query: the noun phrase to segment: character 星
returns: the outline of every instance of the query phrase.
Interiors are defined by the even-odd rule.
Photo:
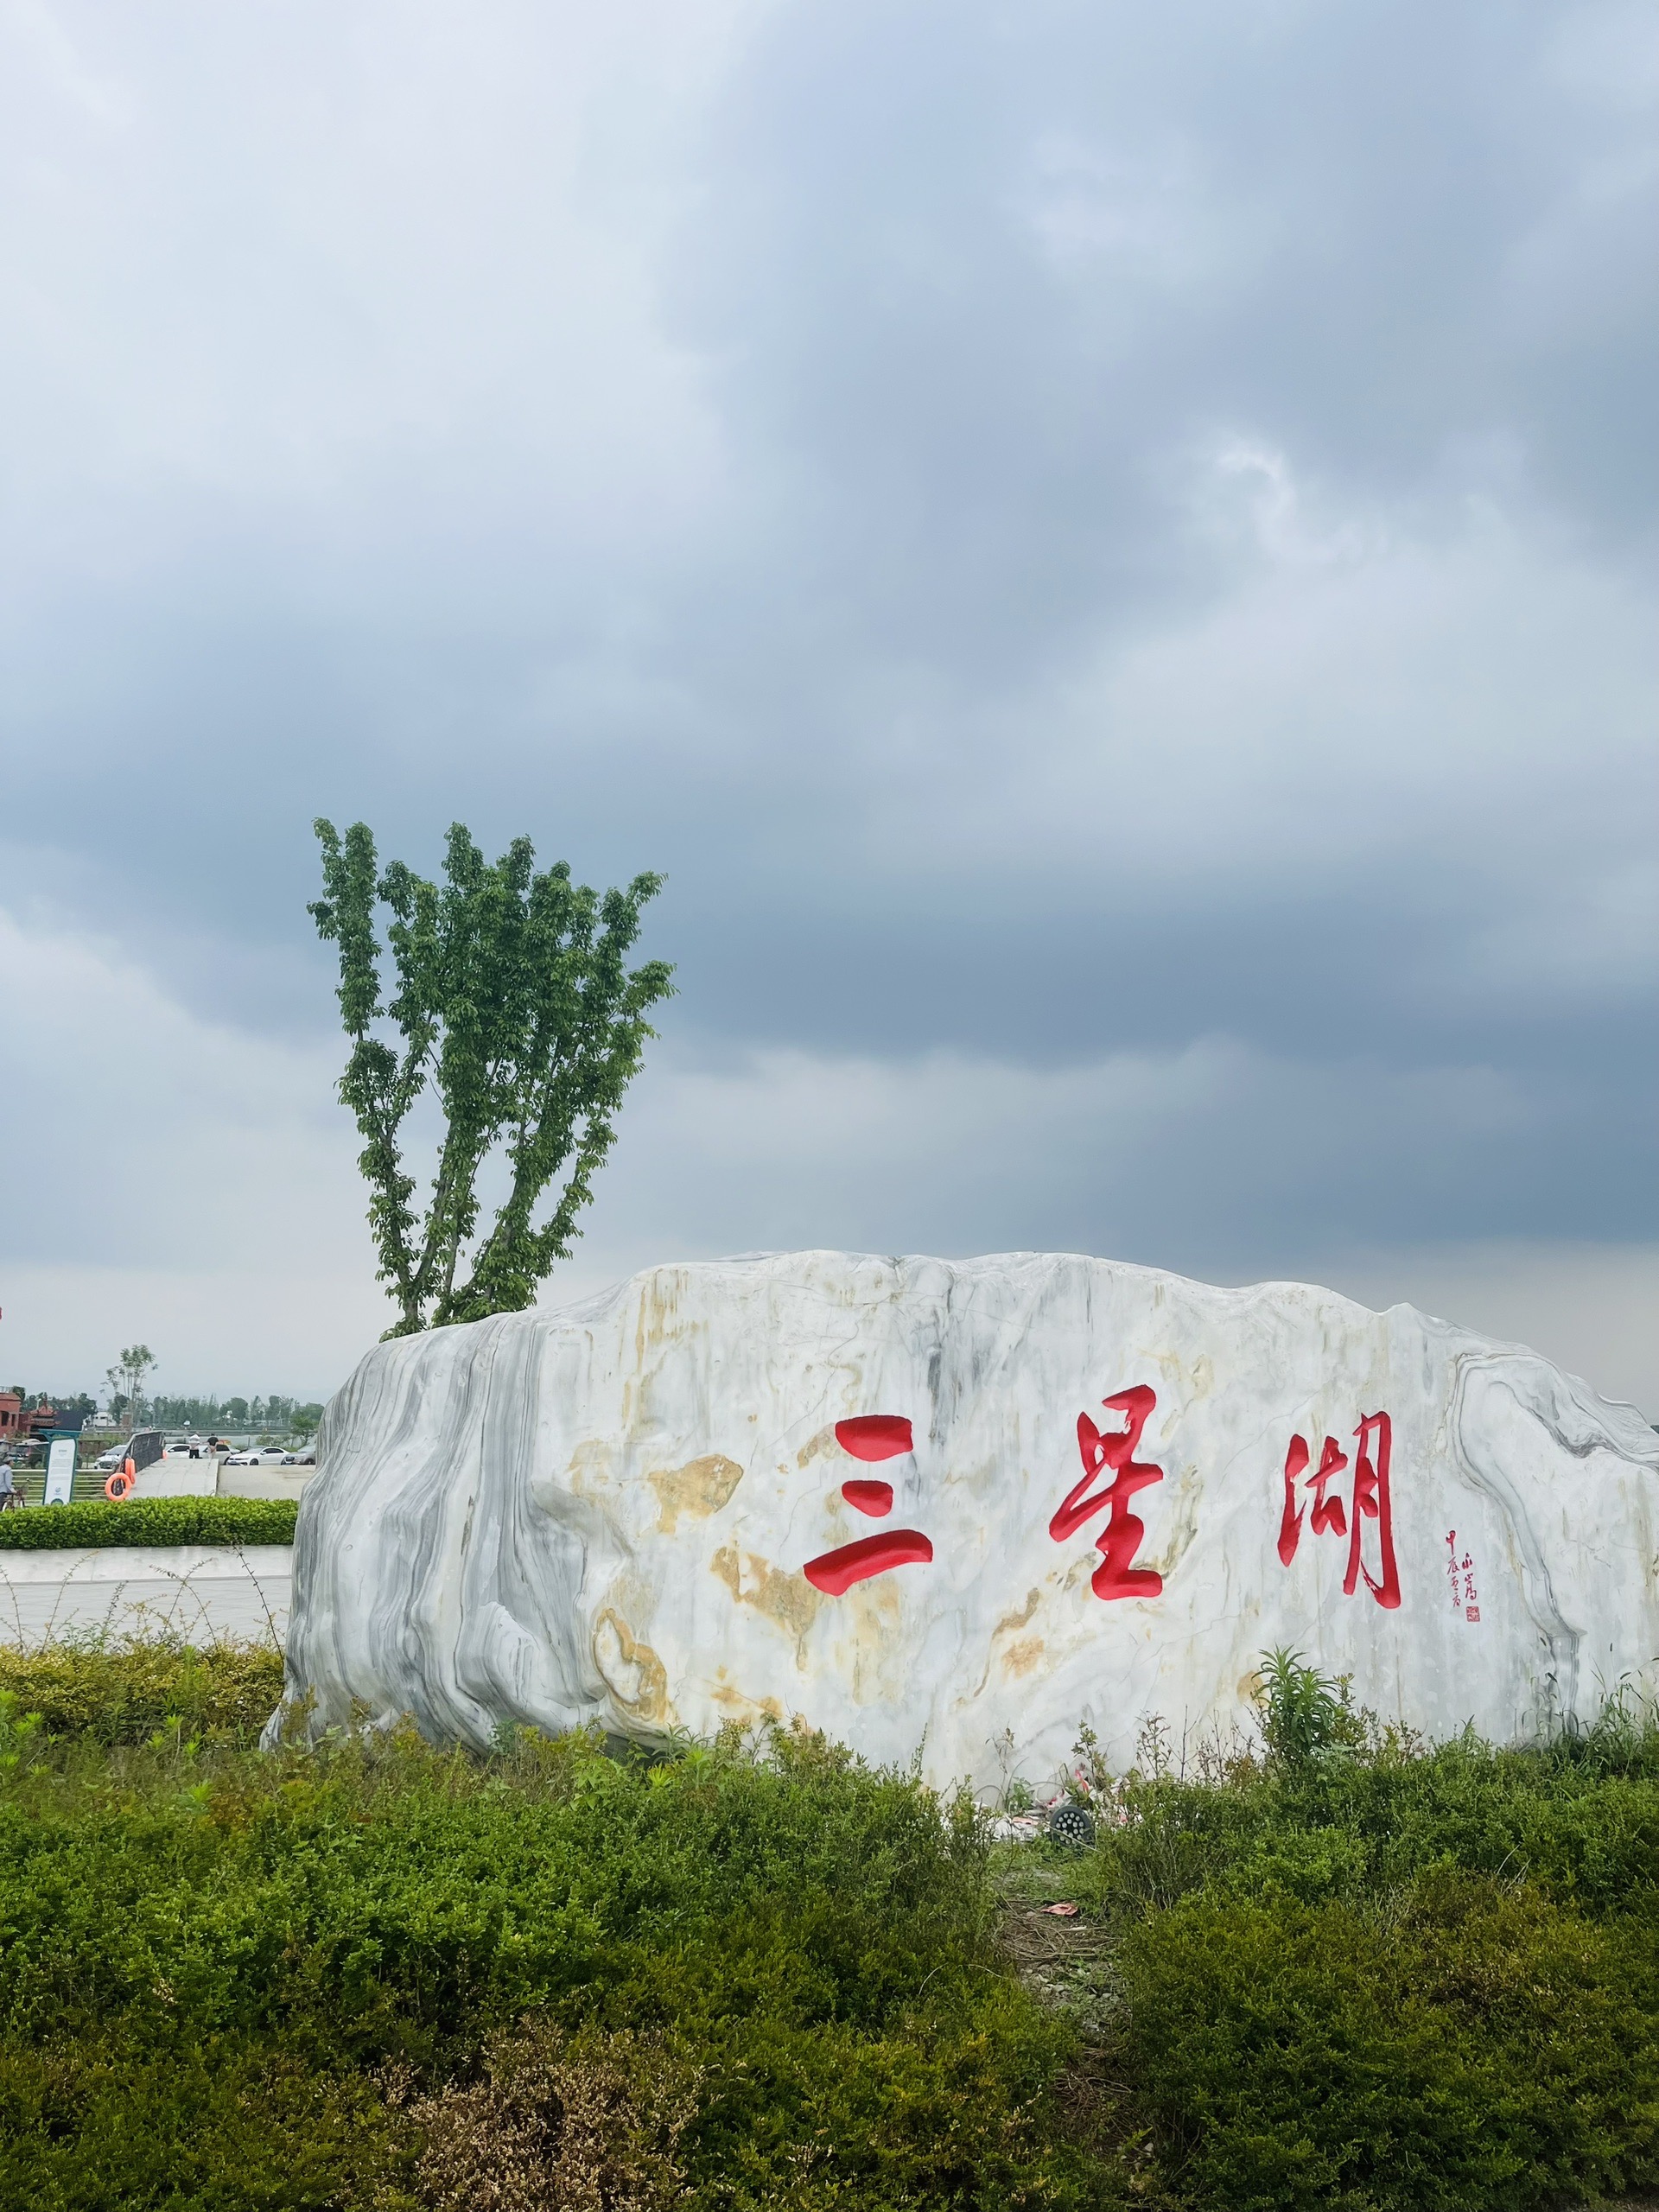
[[[1135,1459],[1146,1423],[1156,1405],[1156,1393],[1147,1386],[1134,1386],[1103,1401],[1105,1411],[1123,1413],[1127,1424],[1123,1431],[1102,1433],[1086,1413],[1078,1415],[1077,1437],[1084,1472],[1050,1521],[1049,1535],[1057,1542],[1063,1541],[1103,1506],[1108,1510],[1108,1522],[1096,1543],[1103,1560],[1090,1579],[1095,1595],[1104,1600],[1130,1597],[1155,1598],[1162,1592],[1162,1576],[1154,1570],[1135,1567],[1132,1562],[1146,1532],[1144,1521],[1130,1509],[1130,1499],[1142,1488],[1164,1479],[1160,1466]],[[1113,1481],[1090,1496],[1083,1496],[1103,1466],[1114,1470]]]

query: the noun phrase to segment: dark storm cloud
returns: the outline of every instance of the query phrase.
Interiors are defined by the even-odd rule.
[[[1327,1236],[1637,1235],[1654,1224],[1650,582],[1654,35],[1637,11],[1507,7],[870,4],[743,12],[652,74],[643,9],[551,125],[537,105],[563,78],[574,16],[486,8],[409,57],[390,11],[342,58],[319,12],[254,11],[163,51],[67,10],[93,122],[60,127],[98,188],[54,198],[11,390],[20,499],[3,641],[16,822],[73,874],[79,912],[123,938],[203,1014],[309,1037],[329,1019],[327,969],[308,936],[312,813],[371,818],[389,848],[431,866],[452,816],[499,844],[524,827],[594,878],[668,870],[652,942],[682,963],[668,1036],[690,1068],[776,1048],[896,1068],[957,1054],[958,1084],[1197,1050],[1211,1074],[1114,1155],[1087,1086],[1041,1109],[1055,1187],[977,1172],[978,1122],[916,1174],[860,1154],[837,1232],[866,1243],[1123,1243],[1187,1263]],[[733,1244],[812,1236],[827,1145],[789,1159],[759,1224],[741,1160],[709,1168],[687,1237]],[[920,1077],[892,1113],[938,1110]]]

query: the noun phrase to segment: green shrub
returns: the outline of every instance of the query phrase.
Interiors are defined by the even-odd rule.
[[[79,1735],[98,1745],[142,1744],[172,1726],[188,1739],[225,1732],[251,1742],[281,1699],[283,1658],[273,1643],[225,1639],[199,1649],[171,1637],[114,1641],[95,1635],[69,1636],[35,1650],[0,1645],[0,1698],[10,1697],[18,1711],[38,1715],[48,1735]]]
[[[1100,2206],[1100,2174],[1057,2122],[1053,2093],[1077,2041],[1001,1967],[982,1824],[968,1805],[944,1806],[914,1778],[873,1772],[810,1739],[696,1751],[654,1764],[613,1759],[588,1738],[514,1738],[487,1760],[435,1751],[404,1735],[260,1754],[173,1727],[135,1745],[32,1735],[0,1780],[0,2205],[267,2206],[354,2203],[435,2208],[491,2182],[488,2159],[529,2141],[558,2148],[558,2068],[578,2069],[589,2150],[666,2187],[669,2164],[683,2171],[687,2207],[958,2208],[963,2212]],[[105,1738],[136,1700],[101,1709],[82,1691]]]
[[[188,2212],[317,2212],[315,2208],[371,2204],[378,2190],[396,2190],[412,2169],[414,2146],[374,2082],[348,2073],[323,2069],[255,2039],[220,2038],[204,2045],[176,2033],[137,2037],[121,2021],[105,2032],[0,2045],[0,2205],[7,2212],[124,2212],[140,2206]],[[386,2210],[417,2200],[393,2196]]]
[[[1596,1924],[1537,1894],[1456,1872],[1425,1878],[1393,1912],[1363,1911],[1345,1902],[1261,1904],[1193,1897],[1128,1932],[1121,1963],[1135,2069],[1195,2202],[1245,2212],[1337,2206],[1421,2212],[1526,2208],[1659,2183],[1659,1963],[1652,1927],[1625,1919]]]
[[[1632,1709],[1543,1748],[1498,1752],[1470,1738],[1426,1751],[1350,1710],[1288,1702],[1268,1758],[1211,1762],[1203,1782],[1153,1769],[1090,1792],[1103,1819],[1096,1847],[1062,1862],[1077,1919],[1039,1918],[1031,1873],[1062,1866],[1043,1845],[1020,1860],[1026,1911],[1001,1912],[984,1825],[972,1809],[805,1736],[618,1760],[589,1736],[506,1735],[487,1759],[431,1749],[407,1732],[251,1749],[281,1684],[274,1649],[88,1641],[0,1657],[0,2212],[321,2209],[657,2212],[1097,2212],[1133,2203],[1178,2212],[1520,2212],[1659,2185],[1659,1734]],[[1018,1925],[1048,1976],[1041,2004],[1007,1971]],[[1070,1986],[1097,2042],[1090,2051],[1055,1998]]]
[[[1124,1912],[1165,1907],[1201,1888],[1237,1896],[1391,1893],[1434,1867],[1458,1866],[1509,1880],[1523,1878],[1592,1913],[1659,1906],[1659,1766],[1645,1736],[1633,1743],[1624,1771],[1573,1740],[1539,1749],[1497,1751],[1471,1738],[1413,1756],[1370,1755],[1308,1764],[1292,1773],[1276,1762],[1214,1785],[1167,1777],[1122,1785],[1123,1826],[1104,1826],[1089,1875],[1098,1909]]]
[[[298,1508],[293,1501],[207,1497],[181,1497],[117,1502],[101,1500],[14,1510],[0,1516],[0,1550],[85,1548],[292,1544]]]
[[[1529,1748],[1496,1750],[1470,1736],[1431,1749],[1353,1709],[1342,1685],[1324,1681],[1281,1652],[1264,1665],[1264,1757],[1211,1757],[1197,1781],[1164,1771],[1093,1779],[1107,1817],[1076,1888],[1117,1933],[1109,2040],[1133,2120],[1149,2127],[1170,2201],[1184,2205],[1378,2212],[1421,2207],[1513,2212],[1659,2184],[1659,1726],[1630,1699],[1615,1700],[1592,1728]]]
[[[1363,1741],[1363,1721],[1352,1705],[1346,1681],[1330,1680],[1301,1661],[1300,1655],[1281,1646],[1267,1655],[1262,1662],[1261,1726],[1269,1760],[1294,1773],[1357,1749]]]

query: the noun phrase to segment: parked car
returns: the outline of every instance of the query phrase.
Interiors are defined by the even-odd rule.
[[[149,1429],[135,1432],[124,1440],[99,1454],[94,1463],[97,1472],[108,1475],[121,1468],[129,1458],[132,1460],[136,1470],[140,1472],[160,1459],[168,1446],[168,1440],[162,1431]]]
[[[299,1446],[290,1456],[289,1463],[299,1466],[314,1467],[317,1465],[316,1446],[314,1440]]]
[[[280,1446],[257,1446],[231,1454],[225,1464],[230,1466],[276,1466],[291,1463],[284,1449]]]

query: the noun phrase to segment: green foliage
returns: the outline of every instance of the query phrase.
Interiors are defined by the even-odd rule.
[[[1594,1923],[1534,1892],[1455,1871],[1422,1878],[1385,1913],[1332,1898],[1316,1904],[1195,1897],[1129,1931],[1121,1961],[1135,2063],[1194,2201],[1240,2212],[1344,2205],[1452,2212],[1536,2206],[1659,2182],[1659,1929],[1641,1918]]]
[[[146,1377],[159,1363],[148,1345],[137,1344],[122,1350],[117,1363],[106,1370],[105,1381],[111,1393],[112,1408],[118,1420],[126,1417],[135,1425],[143,1418],[146,1408],[142,1389]]]
[[[664,1761],[612,1758],[594,1738],[506,1732],[487,1759],[434,1751],[406,1733],[252,1750],[281,1679],[272,1649],[88,1643],[0,1660],[0,2208],[344,2208],[639,2212],[1096,2212],[1135,2203],[1184,2212],[1518,2212],[1659,2188],[1659,1729],[1625,1700],[1588,1731],[1530,1751],[1496,1751],[1471,1738],[1427,1751],[1329,1694],[1347,1718],[1254,1757],[1206,1751],[1192,1777],[1151,1727],[1133,1773],[1114,1777],[1089,1739],[1072,1777],[1102,1822],[1090,1854],[1010,1853],[1030,1896],[1000,1910],[982,1819],[806,1736],[680,1750]],[[1091,2055],[1058,1996],[1055,1943],[1094,1963]],[[1014,1921],[1030,1929],[1041,2001],[1007,1973]],[[1058,1923],[1036,1909],[1058,1892],[1085,1910]]]
[[[1614,1700],[1592,1730],[1529,1749],[1497,1751],[1471,1737],[1430,1749],[1376,1721],[1288,1654],[1263,1663],[1265,1759],[1208,1747],[1193,1777],[1160,1764],[1112,1778],[1096,1754],[1081,1770],[1102,1821],[1096,1850],[1071,1887],[1115,1933],[1109,2053],[1136,2125],[1149,2131],[1170,2203],[1240,2212],[1281,2208],[1516,2212],[1659,2186],[1659,1727],[1628,1699]]]
[[[290,1395],[273,1393],[264,1397],[196,1395],[156,1395],[149,1402],[149,1419],[158,1427],[208,1433],[215,1430],[275,1431],[285,1435],[309,1436],[317,1428],[324,1408],[320,1402],[302,1403]]]
[[[181,1745],[217,1737],[251,1745],[281,1698],[283,1677],[283,1656],[273,1643],[228,1639],[199,1649],[171,1637],[116,1640],[89,1635],[63,1637],[35,1650],[0,1644],[0,1755],[29,1747],[16,1731],[29,1719],[51,1737],[78,1737],[95,1745]]]
[[[0,1516],[0,1550],[163,1546],[223,1546],[292,1544],[298,1508],[293,1501],[245,1499],[216,1496],[86,1501],[10,1512]]]
[[[19,1692],[49,1713],[0,1779],[0,2208],[378,2206],[379,2212],[437,2212],[444,2205],[760,2208],[1090,2212],[1105,2202],[1099,2170],[1067,2139],[1056,2097],[1077,2039],[1001,1969],[982,1821],[966,1802],[944,1806],[912,1777],[872,1772],[810,1738],[725,1743],[655,1764],[612,1758],[588,1738],[508,1737],[487,1760],[438,1753],[405,1734],[261,1754],[174,1726],[116,1749],[51,1731],[50,1687],[37,1672]]]
[[[1262,1665],[1262,1733],[1270,1759],[1294,1771],[1354,1750],[1363,1739],[1363,1725],[1353,1708],[1347,1682],[1332,1681],[1302,1662],[1299,1654],[1278,1647],[1266,1656]]]
[[[614,1117],[651,1035],[647,1011],[671,993],[671,969],[660,960],[626,969],[644,907],[662,881],[648,873],[602,895],[574,883],[567,863],[535,874],[531,841],[520,837],[492,865],[460,823],[449,830],[442,889],[396,861],[380,869],[371,830],[359,822],[343,835],[319,818],[325,895],[308,908],[322,937],[339,946],[340,1013],[353,1047],[340,1088],[366,1143],[359,1160],[372,1191],[369,1217],[386,1281],[402,1311],[392,1335],[524,1307],[556,1260],[567,1256],[595,1173],[613,1143]],[[401,1133],[429,1087],[442,1116],[438,1160],[423,1223],[417,1216]],[[499,1146],[509,1186],[491,1226],[478,1241],[480,1171]],[[376,908],[384,904],[391,916],[386,933],[396,988],[384,996]],[[547,1219],[534,1220],[543,1195],[564,1176]]]

